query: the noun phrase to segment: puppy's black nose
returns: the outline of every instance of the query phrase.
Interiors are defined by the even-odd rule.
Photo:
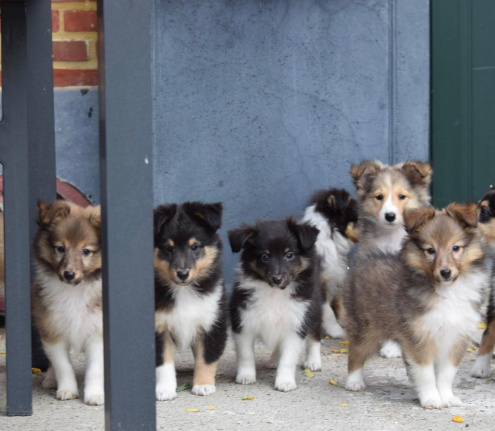
[[[443,278],[447,280],[448,279],[450,278],[451,274],[451,270],[449,269],[444,269],[440,270],[440,273]]]
[[[68,281],[72,281],[75,277],[75,272],[69,271],[64,271],[64,278]]]
[[[396,214],[391,212],[385,214],[385,219],[389,222],[393,222],[396,218]]]
[[[272,276],[272,280],[274,284],[278,285],[280,284],[282,280],[282,276],[280,275],[275,275],[277,276]]]
[[[189,276],[189,270],[185,269],[187,270],[177,270],[177,275],[180,280],[185,281]]]

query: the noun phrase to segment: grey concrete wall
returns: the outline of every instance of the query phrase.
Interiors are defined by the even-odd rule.
[[[227,229],[261,218],[276,218],[301,212],[314,189],[333,186],[351,188],[349,166],[364,159],[377,158],[387,162],[428,158],[429,88],[429,0],[182,0],[157,0],[156,7],[154,162],[156,203],[191,200],[222,201],[225,207],[223,238]],[[74,183],[98,202],[97,91],[69,90],[55,91],[57,162],[58,175]],[[232,268],[237,260],[226,246],[225,265],[227,279],[232,279]]]

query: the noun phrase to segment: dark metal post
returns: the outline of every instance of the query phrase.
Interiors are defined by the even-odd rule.
[[[107,430],[154,430],[156,426],[156,415],[154,381],[154,313],[152,215],[153,204],[151,159],[152,155],[152,28],[153,0],[98,0],[99,50],[100,175],[102,209],[103,288],[105,353],[105,404]]]
[[[28,172],[29,168],[28,151],[26,27],[25,2],[1,2],[2,20],[3,121],[0,125],[0,147],[1,161],[4,167],[5,235],[6,314],[7,384],[7,415],[32,415],[31,374],[31,342],[30,283],[30,252],[29,217],[29,189]]]

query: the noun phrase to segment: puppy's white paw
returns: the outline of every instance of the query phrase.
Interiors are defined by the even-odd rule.
[[[168,401],[172,400],[176,398],[177,394],[175,390],[170,390],[156,388],[156,400],[159,401]]]
[[[305,370],[306,368],[309,369],[311,371],[321,371],[322,367],[322,365],[321,360],[313,359],[309,359],[304,362],[303,367]]]
[[[57,390],[56,394],[56,398],[62,401],[75,399],[79,397],[79,394],[77,388],[76,389],[66,388],[62,388]]]
[[[298,387],[294,378],[290,378],[286,376],[281,376],[276,378],[275,385],[275,389],[284,392],[295,390]]]
[[[325,333],[333,338],[340,338],[342,339],[347,337],[346,331],[337,323],[331,325],[327,325],[324,329]]]
[[[479,378],[486,378],[491,375],[491,371],[490,364],[491,354],[486,354],[488,355],[479,356],[476,361],[471,371],[471,376]]]
[[[462,401],[457,397],[453,395],[452,396],[444,398],[442,397],[443,402],[442,405],[444,407],[457,407],[462,406]]]
[[[212,394],[216,392],[216,388],[215,385],[194,385],[192,388],[191,392],[195,395],[202,396],[207,396]]]
[[[443,407],[444,404],[438,394],[426,394],[428,395],[420,396],[419,398],[420,404],[423,408],[430,409],[435,409]]]
[[[385,358],[399,358],[403,355],[402,354],[400,347],[398,344],[392,341],[386,341],[383,345],[380,351],[380,356],[384,357]]]
[[[348,379],[345,386],[345,389],[349,391],[359,391],[364,390],[366,386],[365,385],[364,381],[360,381]]]
[[[86,390],[85,392],[84,399],[84,403],[88,405],[96,406],[105,404],[104,403],[104,392],[102,391],[96,390],[92,390],[90,391]]]
[[[252,384],[256,382],[256,378],[254,374],[248,373],[238,373],[236,377],[236,383],[242,384],[245,385]]]

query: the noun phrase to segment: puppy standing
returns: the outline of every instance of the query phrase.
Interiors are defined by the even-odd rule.
[[[57,388],[56,397],[60,400],[69,400],[79,397],[76,379],[69,355],[71,349],[76,352],[86,351],[87,364],[84,394],[84,403],[91,405],[101,405],[104,401],[103,360],[103,337],[100,233],[100,207],[83,208],[65,201],[58,201],[53,204],[39,202],[37,221],[39,228],[34,244],[35,250],[35,275],[32,295],[34,321],[39,331],[44,349],[51,364],[43,383],[44,388]]]
[[[320,230],[315,245],[317,254],[320,258],[321,278],[324,296],[322,310],[323,330],[332,337],[341,338],[345,337],[345,331],[339,324],[332,308],[332,302],[341,302],[341,289],[347,276],[349,263],[349,254],[354,244],[358,239],[358,233],[356,227],[358,216],[357,202],[345,190],[331,189],[316,192],[311,199],[311,205],[306,209],[303,220]]]
[[[356,269],[352,274],[344,298],[348,316],[347,329],[350,341],[346,389],[356,391],[365,388],[362,369],[367,358],[378,350],[379,343],[386,339],[391,339],[400,344],[409,376],[415,386],[422,407],[431,408],[458,406],[462,402],[453,394],[452,384],[460,362],[480,317],[480,306],[484,290],[490,280],[485,254],[486,248],[477,227],[476,205],[451,204],[442,212],[430,208],[414,210],[405,213],[405,221],[409,236],[399,256],[390,253],[372,252],[358,261]]]
[[[428,188],[431,181],[432,170],[429,164],[415,161],[409,161],[392,166],[386,165],[378,161],[367,161],[351,167],[351,176],[355,186],[359,204],[359,229],[360,235],[358,253],[358,258],[369,251],[376,250],[394,253],[398,253],[406,236],[403,215],[405,210],[418,208],[429,207],[431,199]],[[386,340],[379,354],[388,358],[401,356],[400,350],[396,344]]]
[[[260,221],[253,225],[245,225],[240,228],[229,231],[229,239],[233,253],[242,251],[238,277],[234,287],[230,305],[231,318],[237,355],[237,370],[236,383],[249,384],[256,382],[254,343],[257,336],[261,336],[267,347],[273,351],[272,361],[278,364],[275,389],[285,392],[296,389],[295,373],[298,360],[306,339],[307,343],[307,354],[304,367],[314,371],[321,369],[320,345],[321,319],[321,289],[318,278],[319,274],[318,264],[314,250],[318,230],[307,224],[299,224],[293,218],[279,221]]]
[[[495,276],[495,265],[493,265],[493,254],[495,251],[495,190],[493,187],[487,192],[478,205],[479,211],[479,226],[491,249],[492,270],[491,287],[487,312],[487,327],[483,334],[477,359],[470,374],[475,377],[485,378],[490,376],[491,372],[490,366],[491,358],[495,345],[495,294],[494,290]]]
[[[174,357],[176,348],[191,347],[195,356],[194,374],[192,394],[206,396],[215,392],[215,377],[218,361],[225,347],[227,336],[227,314],[225,288],[222,276],[221,263],[222,244],[217,232],[221,225],[222,207],[221,203],[211,204],[204,204],[196,202],[190,202],[180,205],[173,204],[158,206],[154,211],[155,247],[155,324],[157,339],[156,397],[159,401],[175,399],[177,385],[175,372]]]

